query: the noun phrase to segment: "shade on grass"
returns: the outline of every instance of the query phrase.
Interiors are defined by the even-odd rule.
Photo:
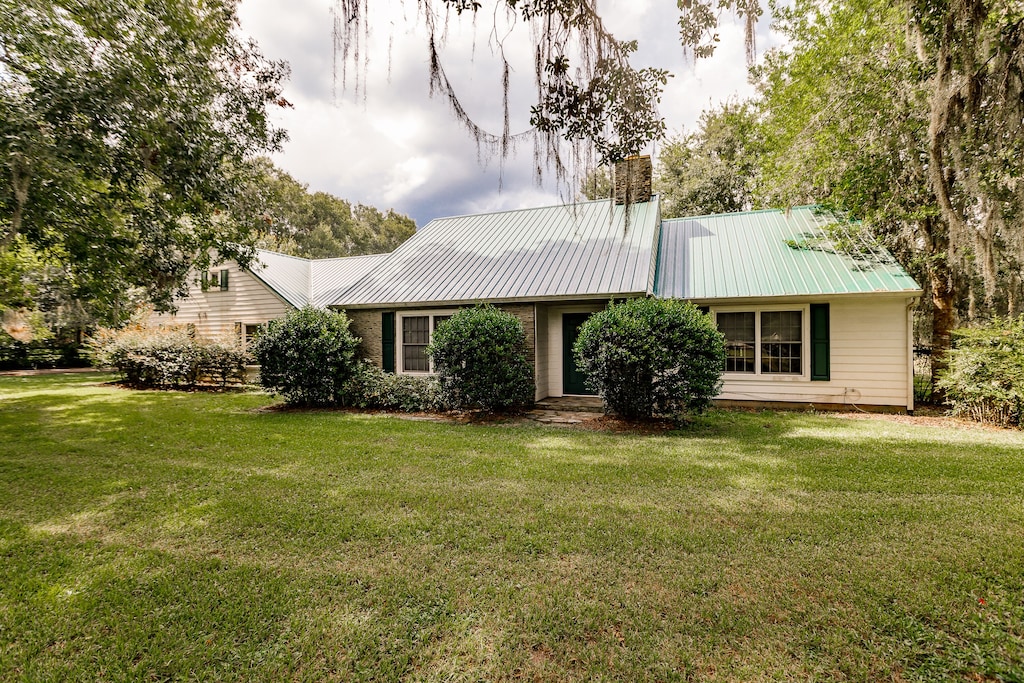
[[[0,680],[458,680],[915,679],[1024,677],[1024,436],[1016,432],[915,427],[891,422],[791,413],[712,413],[684,432],[655,436],[611,435],[538,427],[449,425],[339,412],[264,412],[265,395],[132,392],[100,385],[95,375],[0,379]]]

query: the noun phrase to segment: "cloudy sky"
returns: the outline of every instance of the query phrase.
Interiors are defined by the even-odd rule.
[[[408,214],[421,226],[438,217],[559,203],[571,191],[558,188],[550,177],[538,186],[533,169],[533,145],[526,145],[503,164],[482,154],[441,98],[429,98],[426,35],[414,1],[370,0],[372,32],[364,54],[370,56],[363,91],[355,93],[350,70],[347,89],[335,75],[332,45],[332,0],[242,0],[239,11],[243,31],[256,39],[267,57],[287,60],[292,70],[284,95],[295,107],[277,113],[278,122],[291,136],[274,162],[312,189],[326,191],[348,200]],[[693,128],[702,110],[726,100],[749,96],[741,26],[726,19],[716,57],[694,64],[685,58],[678,42],[676,3],[668,0],[605,0],[599,5],[607,27],[620,39],[636,39],[641,43],[636,65],[664,67],[673,73],[660,108],[671,133]],[[501,65],[493,55],[492,18],[486,13],[475,22],[452,18],[443,64],[471,117],[490,131],[501,131]],[[513,66],[511,94],[511,130],[526,130],[534,89],[529,32],[521,24],[503,44]],[[775,43],[765,21],[760,22],[757,48],[760,55]]]

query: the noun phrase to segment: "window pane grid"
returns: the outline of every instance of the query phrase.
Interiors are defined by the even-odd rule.
[[[416,316],[402,318],[403,338],[403,344],[419,344],[426,345],[429,341],[429,316]]]
[[[410,371],[429,372],[429,362],[425,350],[427,345],[409,344],[403,345],[403,370]]]
[[[755,373],[755,318],[753,312],[739,312],[737,313],[718,313],[717,318],[718,328],[726,338],[726,363],[725,372]]]
[[[802,352],[802,311],[769,311],[761,313],[761,372],[765,374],[802,374],[801,356]]]

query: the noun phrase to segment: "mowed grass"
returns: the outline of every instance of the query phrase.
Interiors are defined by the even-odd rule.
[[[26,378],[0,377],[0,680],[106,681],[195,680],[1024,680],[1024,435],[1010,431],[927,427],[799,413],[712,412],[681,432],[647,437],[527,426],[466,426],[338,412],[264,412],[271,399],[263,395],[132,392],[98,384],[108,376],[70,375]]]

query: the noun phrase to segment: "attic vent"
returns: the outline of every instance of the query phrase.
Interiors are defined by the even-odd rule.
[[[614,171],[614,198],[616,204],[641,203],[649,201],[652,195],[652,161],[649,155],[643,156],[632,156],[616,163]]]

